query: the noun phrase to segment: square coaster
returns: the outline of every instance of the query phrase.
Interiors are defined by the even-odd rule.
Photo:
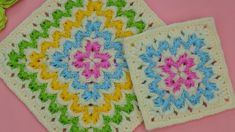
[[[127,65],[123,53],[122,40],[123,38],[137,34],[154,27],[165,25],[148,7],[143,0],[47,0],[43,5],[30,16],[7,37],[0,45],[0,76],[8,86],[25,104],[45,127],[50,131],[61,132],[85,132],[92,131],[96,132],[125,131],[131,131],[142,122],[142,118],[136,102],[136,97],[132,88],[132,83]]]
[[[234,107],[234,97],[230,80],[224,59],[223,52],[220,45],[220,41],[212,18],[207,18],[183,23],[175,24],[168,26],[147,31],[141,34],[128,38],[124,39],[124,48],[132,79],[139,106],[143,116],[146,128],[149,129],[158,128],[197,119],[223,111]]]

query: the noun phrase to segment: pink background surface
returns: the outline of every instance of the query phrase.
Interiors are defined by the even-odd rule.
[[[218,29],[219,35],[221,39],[223,49],[225,53],[226,61],[228,65],[230,75],[232,80],[233,86],[235,86],[235,67],[234,69],[235,62],[234,58],[235,54],[235,8],[234,9],[235,1],[233,0],[146,0],[147,4],[168,24],[172,24],[172,23],[195,19],[208,16],[212,16],[215,18]],[[14,132],[16,131],[21,132],[45,132],[46,130],[29,111],[6,86],[1,80],[0,83],[0,132]],[[231,110],[222,113],[195,121],[173,126],[160,129],[153,130],[153,132],[174,132],[178,131],[183,132],[196,132],[200,131],[219,132],[235,132],[235,110]],[[7,26],[0,34],[0,40],[3,40],[9,33],[38,7],[45,1],[43,0],[22,0],[13,7],[7,10],[8,19],[9,19]],[[141,132],[146,131],[143,125],[140,125],[134,132]]]

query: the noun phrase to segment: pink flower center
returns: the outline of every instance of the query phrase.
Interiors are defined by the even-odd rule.
[[[168,75],[168,76],[164,81],[167,86],[172,88],[174,93],[180,90],[183,85],[188,89],[195,86],[195,80],[199,79],[195,72],[194,72],[190,69],[195,65],[194,60],[193,58],[187,57],[189,56],[185,53],[186,54],[181,55],[177,61],[176,62],[171,58],[166,58],[165,60],[165,64],[161,66],[160,67],[162,71]]]
[[[88,79],[93,76],[97,79],[98,78],[101,76],[101,68],[107,69],[109,68],[111,64],[110,64],[109,60],[111,57],[112,56],[107,53],[100,53],[100,51],[101,45],[97,42],[92,42],[88,40],[85,47],[85,52],[79,51],[79,50],[75,53],[74,57],[75,61],[71,63],[77,68],[81,68],[83,69],[82,74],[83,75]]]

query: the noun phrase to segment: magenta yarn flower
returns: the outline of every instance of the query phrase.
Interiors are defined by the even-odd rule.
[[[177,61],[176,62],[171,58],[166,58],[165,61],[165,65],[161,66],[160,67],[162,71],[168,75],[168,76],[164,81],[167,86],[172,88],[173,90],[173,92],[178,92],[183,84],[188,89],[195,86],[195,82],[193,82],[197,79],[199,79],[195,72],[191,71],[191,68],[195,65],[194,60],[193,58],[187,57],[189,56],[185,53],[186,54],[181,55]]]
[[[82,75],[86,77],[88,79],[93,76],[97,79],[98,78],[101,76],[101,68],[107,69],[109,68],[111,64],[110,65],[109,59],[112,57],[107,53],[100,53],[100,51],[101,45],[97,42],[92,42],[88,40],[85,47],[85,51],[84,53],[81,51],[77,51],[74,56],[75,61],[72,64],[77,68],[83,68],[83,70]]]

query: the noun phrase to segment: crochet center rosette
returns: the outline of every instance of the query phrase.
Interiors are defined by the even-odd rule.
[[[142,0],[66,0],[62,1],[48,0],[29,17],[0,44],[1,57],[0,68],[0,74],[8,86],[27,106],[36,116],[43,125],[50,131],[70,131],[75,132],[90,131],[101,132],[120,131],[131,131],[142,122],[141,114],[138,109],[135,95],[132,88],[132,83],[127,65],[123,55],[122,38],[134,35],[142,32],[150,28],[164,25],[162,21],[152,12]]]
[[[134,90],[136,94],[139,106],[143,116],[146,128],[149,129],[157,128],[179,123],[200,118],[220,112],[234,107],[234,97],[231,84],[225,63],[223,54],[214,24],[213,19],[209,18],[172,25],[169,26],[148,31],[140,35],[128,38],[124,42],[124,48],[134,86]]]

